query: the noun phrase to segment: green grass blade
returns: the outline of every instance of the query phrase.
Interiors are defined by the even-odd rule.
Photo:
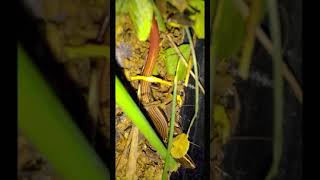
[[[18,126],[22,131],[35,146],[51,163],[59,175],[64,179],[89,180],[87,179],[104,180],[109,179],[109,172],[95,153],[90,147],[84,136],[72,121],[71,117],[65,110],[62,105],[47,84],[22,48],[18,45]]]
[[[175,116],[176,110],[176,104],[177,94],[177,90],[178,74],[176,74],[174,80],[173,92],[173,96],[171,112],[170,125],[168,139],[168,145],[167,152],[164,169],[162,176],[162,180],[166,180],[168,176],[168,173],[169,159],[170,161],[169,157],[171,157],[170,152],[172,146],[172,142],[174,129]],[[180,61],[179,61],[177,66],[177,70],[178,69],[180,65]]]
[[[139,108],[124,87],[118,77],[116,77],[116,103],[126,114],[139,129],[139,130],[153,147],[154,147],[159,154],[164,160],[166,157],[167,151],[164,145],[155,132]],[[169,165],[170,165],[170,169],[174,169],[173,170],[177,169],[177,164],[174,159],[170,156]]]

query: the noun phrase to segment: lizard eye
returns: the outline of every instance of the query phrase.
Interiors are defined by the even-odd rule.
[[[180,91],[179,94],[180,96],[184,96],[184,91]]]

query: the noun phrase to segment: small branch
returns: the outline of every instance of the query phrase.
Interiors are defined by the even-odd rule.
[[[231,177],[229,174],[224,171],[216,164],[214,164],[214,168],[218,171],[225,177]]]
[[[191,51],[193,59],[193,65],[195,73],[195,77],[196,81],[195,86],[195,112],[188,129],[187,133],[188,137],[192,126],[194,122],[197,117],[199,106],[199,81],[197,81],[198,79],[198,72],[197,61],[195,52],[194,47],[192,40],[192,38],[189,29],[186,27],[185,29],[188,37],[191,48]]]
[[[102,25],[98,34],[97,39],[98,42],[102,42],[103,40],[103,35],[104,35],[106,31],[108,26],[109,26],[110,18],[111,17],[107,14],[105,17],[104,21]]]
[[[294,94],[300,103],[303,104],[303,93],[301,88],[297,80],[293,74],[288,67],[287,64],[282,61],[282,74],[292,89]],[[272,54],[273,45],[266,35],[261,29],[262,28],[258,28],[256,32],[256,35],[261,44],[263,45],[269,54]]]
[[[87,106],[88,104],[88,109],[93,121],[93,127],[92,138],[93,144],[95,139],[98,126],[99,108],[99,102],[98,83],[98,78],[99,80],[98,70],[95,68],[93,68],[93,69],[90,76],[90,83],[89,88]]]
[[[131,128],[129,136],[128,136],[126,145],[123,151],[118,159],[118,161],[116,163],[116,172],[117,172],[125,165],[121,163],[123,159],[126,155],[129,149],[129,148],[131,141],[133,133],[132,128]]]
[[[126,176],[132,178],[130,179],[135,179],[136,175],[136,171],[137,157],[138,144],[139,138],[138,139],[139,132],[138,128],[135,126],[133,126],[131,132],[132,130],[132,138],[131,143],[129,156],[128,160]]]

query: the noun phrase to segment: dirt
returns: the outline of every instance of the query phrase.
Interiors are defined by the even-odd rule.
[[[30,142],[23,134],[19,132],[18,135],[18,158],[17,167],[18,173],[17,175],[18,179],[25,180],[32,180],[36,179],[49,180],[58,180],[59,176],[55,173],[55,171],[48,161],[40,154]]]
[[[121,179],[126,177],[128,159],[132,137],[131,133],[133,124],[132,123],[119,108],[117,108],[116,129],[116,175],[117,179]],[[155,151],[151,149],[149,144],[141,134],[139,134],[138,139],[138,151],[136,156],[137,160],[136,159],[137,165],[136,176],[138,179],[142,179],[146,177],[153,179],[161,179],[164,162],[160,157]]]

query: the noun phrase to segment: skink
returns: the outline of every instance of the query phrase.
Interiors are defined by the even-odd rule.
[[[150,45],[147,60],[144,67],[142,75],[145,76],[151,76],[154,68],[159,51],[160,38],[159,34],[158,27],[156,20],[153,18],[151,30],[149,39],[150,43]],[[164,113],[159,107],[155,106],[151,106],[149,107],[145,107],[148,113],[158,132],[164,141],[166,141],[168,134],[168,123],[166,115]],[[141,99],[144,105],[153,101],[154,101],[153,97],[152,96],[150,87],[150,83],[146,81],[141,81]],[[179,159],[176,160],[181,163],[183,167],[188,168],[194,169],[196,167],[195,166],[192,160],[188,154],[186,154],[183,158]]]

